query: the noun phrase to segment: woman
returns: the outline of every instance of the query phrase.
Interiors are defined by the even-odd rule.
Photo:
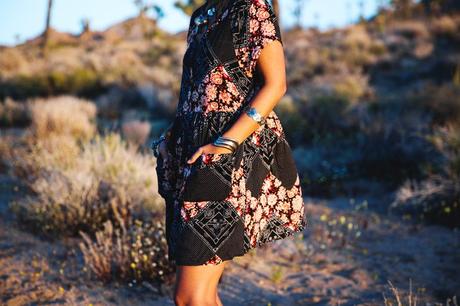
[[[306,225],[301,189],[296,167],[280,121],[273,109],[286,91],[286,82],[283,44],[277,19],[268,0],[209,0],[192,14],[187,37],[187,49],[184,55],[180,94],[175,119],[165,132],[153,144],[154,153],[157,158],[158,191],[166,202],[166,231],[170,260],[174,261],[177,267],[175,301],[177,305],[222,305],[217,292],[217,286],[225,265],[236,256],[242,256],[250,250],[267,242],[285,238],[304,229]]]

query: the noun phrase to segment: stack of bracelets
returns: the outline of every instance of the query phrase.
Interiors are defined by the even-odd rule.
[[[239,144],[236,140],[220,135],[213,143],[212,145],[226,148],[232,151],[232,154],[238,148]],[[243,110],[246,114],[254,120],[260,125],[264,125],[266,122],[265,118],[253,107],[251,105],[247,105]],[[151,148],[155,157],[158,157],[159,155],[158,147],[161,142],[166,139],[169,132],[169,128],[166,132],[162,133],[160,137],[152,142]]]

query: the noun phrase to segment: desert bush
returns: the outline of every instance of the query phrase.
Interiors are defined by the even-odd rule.
[[[144,145],[146,142],[150,134],[151,126],[149,122],[145,121],[136,120],[132,120],[126,122],[122,124],[122,134],[125,139],[130,142],[138,146]]]
[[[10,208],[15,214],[21,226],[47,238],[55,238],[67,236],[76,236],[80,230],[94,232],[101,229],[103,222],[113,219],[113,208],[122,210],[125,218],[129,217],[131,204],[123,194],[119,194],[109,185],[101,181],[95,183],[92,178],[81,174],[77,177],[70,178],[59,171],[42,173],[43,175],[28,186],[33,191],[33,195],[27,195],[20,200],[10,203]]]
[[[77,68],[72,71],[68,72],[55,71],[51,71],[48,76],[50,89],[54,95],[59,94],[67,93],[68,94],[74,94],[89,95],[94,92],[98,92],[100,86],[99,81],[99,77],[95,71],[89,69],[83,68]]]
[[[302,111],[306,116],[306,120],[308,124],[308,132],[304,133],[307,139],[315,141],[322,139],[323,140],[344,136],[352,131],[352,127],[349,126],[347,122],[347,114],[351,103],[344,97],[333,94],[325,94],[313,97],[307,104],[306,108],[302,109]]]
[[[174,270],[174,267],[168,259],[168,249],[165,235],[163,222],[153,220],[146,222],[139,219],[133,220],[129,219],[125,220],[121,219],[117,215],[117,222],[106,221],[102,230],[95,233],[95,239],[83,232],[79,232],[84,241],[79,243],[80,249],[83,253],[85,264],[91,274],[106,282],[117,280],[131,281],[131,284],[144,282],[153,283],[157,288],[166,283],[171,284]]]
[[[448,37],[451,38],[458,34],[459,29],[459,25],[457,23],[455,19],[449,16],[443,16],[441,17],[433,20],[432,29],[435,35],[440,36]]]
[[[431,84],[426,85],[424,89],[418,92],[412,94],[407,97],[407,101],[409,106],[418,108],[431,114],[433,119],[431,124],[440,125],[444,125],[450,123],[460,123],[460,87],[459,87],[452,83],[447,83],[440,86],[438,86]]]
[[[375,61],[375,57],[370,51],[366,49],[362,49],[355,46],[356,47],[349,48],[340,52],[339,60],[344,62],[351,71],[361,72],[361,67],[366,66],[371,64]]]
[[[0,102],[0,126],[11,127],[16,127],[25,126],[30,124],[30,117],[25,103],[17,102],[10,98],[7,98],[4,102]]]
[[[406,181],[398,190],[395,199],[390,206],[390,211],[395,213],[408,215],[420,220],[442,224],[447,226],[451,226],[455,227],[460,225],[460,184],[451,180],[445,178],[441,176],[433,176],[420,182],[413,180]]]
[[[337,139],[338,140],[325,144],[318,143],[309,147],[299,147],[294,150],[294,156],[298,169],[301,174],[301,179],[306,192],[311,195],[329,196],[338,190],[334,187],[339,187],[340,183],[348,179],[354,178],[356,174],[352,172],[354,164],[359,162],[362,157],[358,147],[353,141]]]
[[[414,118],[415,122],[411,124],[411,118],[406,118],[400,114],[378,114],[370,117],[373,122],[364,128],[358,136],[359,141],[357,145],[362,153],[362,158],[354,166],[356,171],[367,177],[372,177],[386,180],[392,184],[398,184],[410,177],[415,178],[420,178],[426,175],[425,167],[428,165],[435,167],[437,162],[442,158],[427,139],[423,133],[424,127],[417,127],[418,121],[423,119]]]
[[[7,79],[0,79],[0,98],[11,97],[15,99],[25,99],[29,97],[38,96],[43,96],[51,94],[52,90],[50,88],[48,79],[46,75],[40,74],[35,75],[31,76],[26,74],[19,73]]]
[[[294,144],[298,144],[302,143],[305,139],[304,131],[308,129],[308,123],[299,111],[298,105],[294,102],[291,96],[287,95],[280,100],[280,102],[276,106],[275,111],[279,118],[283,124],[283,129],[285,132],[287,139]],[[161,131],[165,128],[161,127]]]
[[[428,301],[428,296],[421,296],[418,290],[414,291],[412,287],[412,281],[410,278],[409,287],[409,291],[404,290],[396,288],[392,283],[392,282],[388,280],[388,287],[386,291],[389,291],[390,296],[385,295],[385,293],[382,293],[384,301],[384,306],[409,306],[426,305],[451,306],[458,306],[457,297],[447,298],[445,304],[435,302],[433,305],[432,301]]]
[[[19,73],[7,78],[0,79],[0,98],[4,98],[9,96],[15,99],[24,99],[32,97],[41,97],[65,94],[72,94],[86,96],[93,96],[104,91],[105,89],[102,76],[92,70],[84,68],[77,68],[73,70],[62,72],[57,70],[47,71],[43,71],[32,75],[23,73]]]
[[[69,135],[77,139],[90,139],[95,134],[96,128],[94,122],[97,110],[95,104],[89,101],[80,99],[70,96],[61,96],[56,98],[44,99],[36,99],[31,101],[29,107],[32,124],[32,131],[37,138],[48,137],[53,134]]]
[[[70,138],[62,136],[30,141],[23,149],[16,152],[13,163],[15,174],[25,179],[32,193],[11,204],[11,208],[16,214],[20,222],[35,231],[50,236],[74,235],[80,230],[93,231],[100,228],[103,222],[111,219],[113,212],[111,205],[121,208],[125,215],[140,214],[149,211],[161,216],[163,212],[160,197],[152,192],[156,183],[155,170],[155,160],[149,156],[139,154],[134,147],[124,142],[118,134],[110,134],[105,136],[98,136],[88,142],[78,144]]]
[[[76,139],[68,135],[51,135],[46,138],[37,139],[29,135],[25,135],[13,149],[15,151],[10,154],[13,174],[27,182],[32,182],[42,176],[42,170],[47,171],[53,171],[57,169],[62,172],[73,169],[77,166],[78,158],[81,153],[81,149]]]
[[[389,31],[398,35],[400,35],[408,39],[429,39],[431,36],[426,24],[420,21],[412,20],[407,20],[401,21],[391,23],[391,24],[388,28]]]
[[[421,181],[409,180],[404,183],[398,190],[394,201],[391,205],[391,210],[395,212],[407,214],[428,221],[450,226],[460,226],[460,126],[447,125],[436,129],[429,139],[436,149],[443,155],[444,159],[439,164],[433,172]]]
[[[26,60],[23,55],[19,50],[12,48],[6,48],[2,50],[0,50],[0,75],[4,75],[8,73],[16,73],[22,69],[22,67],[26,65]]]
[[[367,31],[366,27],[363,25],[354,25],[356,26],[351,26],[346,32],[345,36],[341,42],[342,46],[344,46],[348,48],[354,48],[365,49],[369,48],[372,42],[372,39]]]
[[[157,211],[160,209],[158,198],[152,195],[152,189],[156,183],[155,172],[155,160],[149,155],[143,155],[138,153],[136,147],[123,140],[119,134],[112,133],[106,136],[97,136],[92,142],[84,145],[81,157],[80,169],[90,172],[97,177],[102,179],[112,185],[117,189],[123,189],[127,195],[131,197],[134,203],[151,209]]]
[[[360,98],[366,93],[367,89],[367,80],[364,78],[350,75],[343,78],[338,82],[334,86],[334,90],[337,95],[345,98],[352,103],[356,102]]]

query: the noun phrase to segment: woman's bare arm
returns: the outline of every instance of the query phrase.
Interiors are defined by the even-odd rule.
[[[261,73],[264,79],[264,84],[250,103],[259,113],[265,117],[270,113],[285,93],[287,89],[285,61],[283,46],[279,41],[275,40],[273,43],[269,43],[262,49],[257,62],[257,66]],[[250,135],[259,128],[259,124],[256,122],[244,112],[243,112],[238,119],[222,136],[234,139],[240,144]],[[192,163],[203,153],[230,153],[230,149],[215,146],[211,143],[201,147],[189,158],[188,163]]]
[[[264,78],[265,83],[251,102],[251,106],[255,108],[259,113],[265,117],[270,113],[284,95],[287,89],[285,67],[285,59],[282,44],[278,41],[274,41],[263,48],[258,60],[257,64]],[[223,136],[234,139],[240,143],[243,141],[256,130],[259,126],[256,122],[245,113],[243,113],[231,128],[224,133]]]

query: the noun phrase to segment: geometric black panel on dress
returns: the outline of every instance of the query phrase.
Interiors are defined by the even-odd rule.
[[[203,208],[187,223],[193,230],[202,240],[211,251],[215,253],[223,246],[226,241],[230,239],[237,228],[239,228],[238,232],[241,233],[241,218],[233,207],[231,203],[227,201],[211,201]],[[237,240],[242,240],[239,236]],[[238,222],[240,226],[237,226]]]
[[[258,241],[257,246],[259,246],[267,242],[279,239],[282,239],[292,234],[292,231],[288,228],[284,226],[283,227],[283,223],[279,217],[275,215],[273,215],[267,222],[266,226],[265,226],[260,235],[260,239]]]
[[[192,164],[190,173],[185,182],[183,197],[183,201],[220,201],[225,199],[230,193],[232,189],[232,175],[234,167],[235,152],[231,153],[224,153],[220,154],[220,159],[209,163],[205,164],[201,156]]]
[[[256,197],[254,198],[259,198],[262,191],[262,186],[264,182],[264,179],[269,172],[269,168],[264,164],[260,156],[258,154],[252,162],[252,166],[251,170],[248,174],[246,181],[246,188],[251,191],[251,196]]]
[[[292,188],[296,180],[297,176],[297,170],[293,156],[292,151],[288,143],[284,139],[278,143],[273,150],[274,154],[274,159],[270,169],[274,176],[275,176],[281,181],[282,185],[288,189]]]

